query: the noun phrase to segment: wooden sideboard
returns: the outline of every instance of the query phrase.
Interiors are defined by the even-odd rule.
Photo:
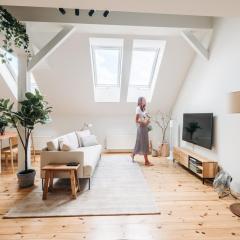
[[[216,161],[212,160],[206,158],[187,149],[178,147],[174,147],[173,154],[173,156],[174,160],[188,169],[202,179],[203,183],[205,179],[213,179],[216,175],[218,171],[218,165]]]

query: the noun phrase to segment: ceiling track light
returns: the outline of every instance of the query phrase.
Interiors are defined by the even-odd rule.
[[[105,10],[103,13],[103,16],[106,18],[109,14],[109,10]]]
[[[91,9],[88,14],[91,18],[92,17],[95,11],[96,10]]]
[[[79,16],[80,12],[79,9],[75,9],[75,15],[78,16]]]
[[[67,12],[63,9],[65,8],[59,8],[60,13],[63,15]]]

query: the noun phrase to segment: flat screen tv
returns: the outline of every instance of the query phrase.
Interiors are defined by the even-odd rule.
[[[183,115],[183,128],[182,139],[185,141],[204,147],[210,149],[212,148],[213,136],[213,114],[211,113],[188,113]]]

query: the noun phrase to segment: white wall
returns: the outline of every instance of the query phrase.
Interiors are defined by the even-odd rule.
[[[105,147],[106,143],[106,136],[111,134],[114,135],[135,135],[136,133],[135,115],[134,114],[135,109],[133,109],[133,115],[113,116],[112,117],[101,115],[103,116],[83,116],[81,115],[77,116],[57,115],[53,115],[51,123],[42,126],[38,126],[34,131],[34,137],[36,149],[40,149],[46,146],[46,141],[52,138],[61,136],[72,131],[80,130],[84,122],[93,124],[91,130],[97,137],[99,142]],[[157,126],[153,124],[153,131],[149,135],[153,141],[154,147],[159,146],[161,138],[161,134],[160,130]]]
[[[240,90],[240,33],[238,30],[240,27],[240,18],[225,18],[216,20],[214,26],[214,31],[212,41],[210,48],[210,61],[205,61],[197,55],[194,61],[188,75],[176,101],[173,111],[173,115],[182,130],[182,117],[183,113],[192,112],[214,112],[214,146],[212,151],[196,146],[195,151],[210,158],[218,160],[225,170],[229,172],[233,178],[233,182],[232,186],[233,190],[240,192],[240,157],[239,153],[240,145],[240,114],[227,114],[227,94],[232,91]],[[191,144],[180,141],[181,146],[192,148]]]

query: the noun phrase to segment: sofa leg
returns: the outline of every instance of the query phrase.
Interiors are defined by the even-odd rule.
[[[42,177],[42,192],[44,188],[44,179]]]
[[[88,180],[89,184],[89,188],[88,188],[90,191],[91,187],[91,179],[89,178]]]

